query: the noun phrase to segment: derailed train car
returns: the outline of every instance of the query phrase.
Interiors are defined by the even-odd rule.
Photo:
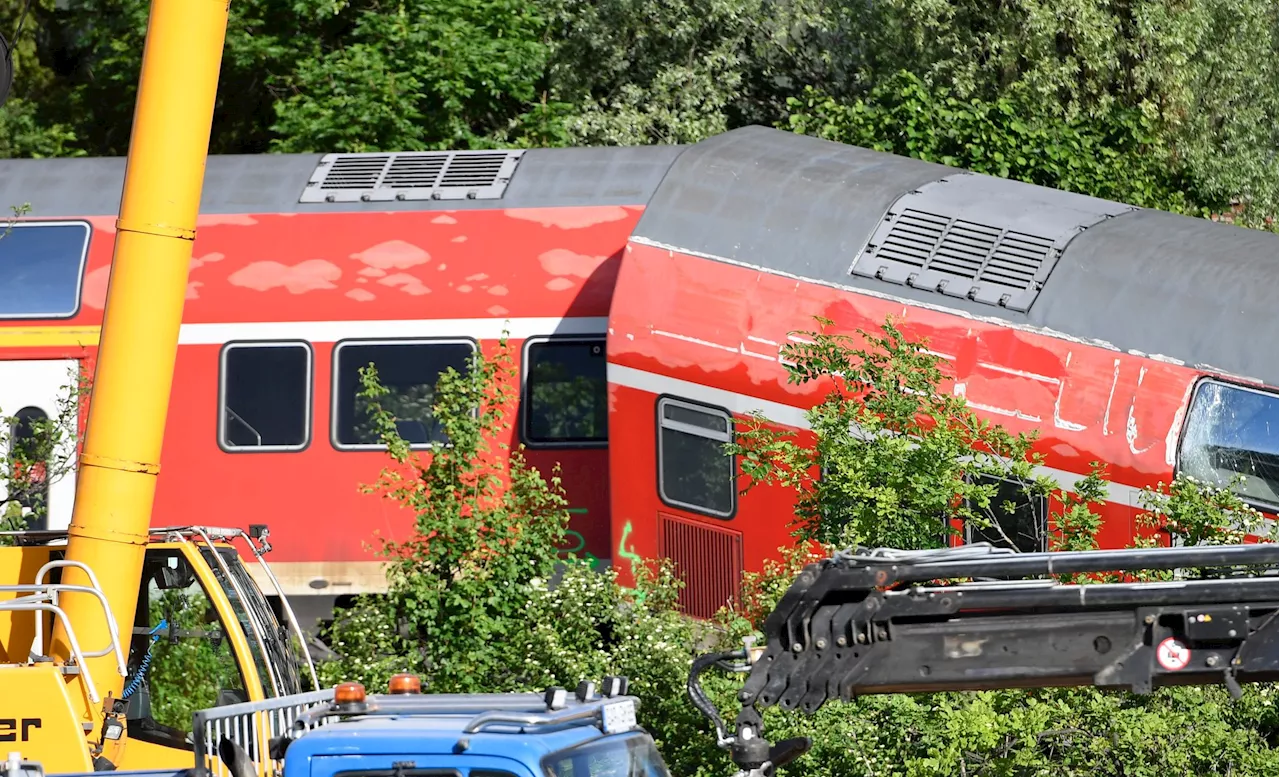
[[[1141,488],[1169,482],[1179,472],[1220,483],[1242,474],[1246,500],[1274,515],[1277,501],[1278,263],[1277,235],[1134,207],[763,128],[746,127],[687,148],[666,173],[630,237],[618,278],[609,321],[610,450],[615,556],[670,557],[684,570],[686,607],[705,616],[735,593],[740,574],[789,541],[790,493],[765,486],[740,495],[732,477],[738,465],[721,450],[748,412],[761,410],[780,427],[805,430],[805,412],[827,391],[822,384],[789,385],[779,351],[797,331],[814,330],[816,315],[835,322],[835,331],[874,330],[891,314],[943,360],[946,385],[980,415],[1015,432],[1037,430],[1046,473],[1068,490],[1098,460],[1108,468],[1101,543],[1121,548],[1135,536]],[[1043,549],[1054,504],[1024,503],[1002,528],[1024,550]]]

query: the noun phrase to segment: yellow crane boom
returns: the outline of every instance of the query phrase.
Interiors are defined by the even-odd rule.
[[[211,129],[228,13],[227,0],[153,0],[151,9],[125,177],[98,358],[68,540],[67,560],[111,573],[97,576],[113,612],[128,617],[135,610],[153,503]],[[101,644],[109,638],[99,603],[87,594],[68,594],[62,606],[82,643]],[[125,680],[112,670],[112,657],[87,657],[101,694],[119,697]],[[65,661],[72,656],[60,622],[53,633],[52,656]],[[84,573],[74,566],[65,573],[64,583],[89,585]],[[85,720],[93,723],[95,710],[85,709]]]

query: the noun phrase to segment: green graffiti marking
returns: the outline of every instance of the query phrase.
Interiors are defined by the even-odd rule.
[[[642,562],[641,557],[635,553],[633,549],[629,550],[627,546],[628,539],[633,529],[631,521],[627,521],[624,526],[618,549],[618,556],[623,559],[630,561],[633,565]]]
[[[562,548],[559,552],[569,554],[576,553],[583,550],[585,547],[585,538],[581,533],[571,530],[567,530],[566,535],[577,539],[578,543],[575,547],[569,548]]]
[[[561,554],[567,555],[581,552],[582,558],[588,562],[592,569],[599,569],[602,565],[600,559],[589,552],[585,552],[585,547],[586,543],[585,538],[581,533],[573,530],[566,530],[566,536],[577,539],[577,545],[574,547],[560,550]],[[568,508],[567,512],[573,515],[584,515],[588,514],[588,508]]]

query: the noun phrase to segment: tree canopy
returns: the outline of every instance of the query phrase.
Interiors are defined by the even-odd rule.
[[[214,153],[395,150],[589,144],[688,143],[746,124],[765,124],[1138,204],[1206,215],[1226,212],[1255,226],[1274,222],[1277,194],[1277,5],[1263,0],[1015,0],[1003,3],[926,0],[534,0],[525,4],[508,0],[236,0],[232,6],[212,143]],[[30,15],[16,41],[14,93],[0,113],[0,156],[115,155],[126,151],[147,14],[147,0],[32,0]],[[27,0],[0,0],[0,29],[13,30]]]

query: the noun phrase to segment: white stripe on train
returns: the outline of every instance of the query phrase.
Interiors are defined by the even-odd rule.
[[[331,343],[351,339],[451,338],[466,337],[485,340],[496,340],[504,334],[515,340],[552,335],[605,335],[607,328],[607,317],[528,317],[506,318],[488,318],[260,322],[214,323],[183,323],[178,339],[181,345],[219,345],[235,341],[301,340],[316,343]]]
[[[775,422],[796,428],[809,429],[804,408],[761,399],[747,395],[610,363],[607,374],[609,383],[620,385],[657,395],[669,394],[721,407],[736,414],[747,414],[758,410]],[[1138,507],[1141,489],[1112,481],[1105,481],[1108,501],[1132,507]],[[1036,467],[1036,474],[1051,477],[1064,491],[1072,491],[1075,483],[1082,478],[1082,474],[1045,466]]]

